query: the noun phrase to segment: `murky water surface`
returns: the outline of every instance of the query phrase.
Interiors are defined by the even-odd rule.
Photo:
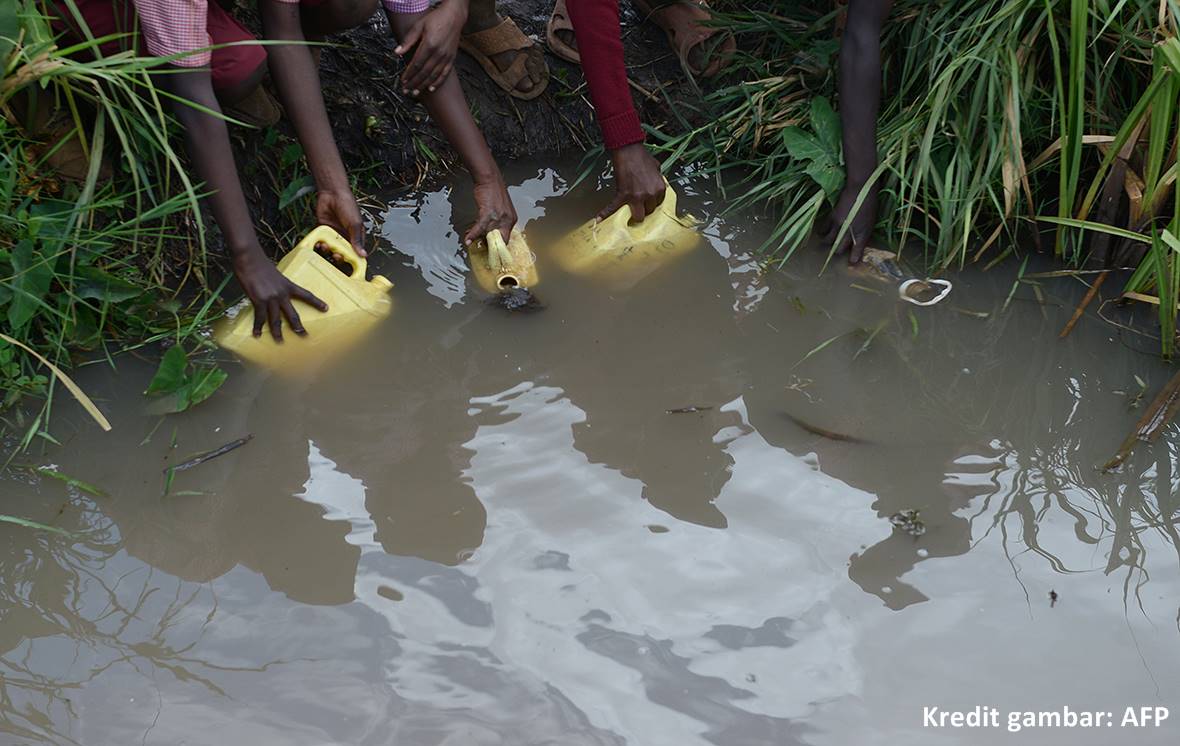
[[[1175,431],[1114,476],[1096,472],[1141,412],[1128,407],[1140,376],[1154,391],[1170,373],[1149,354],[1152,343],[1088,318],[1065,343],[1054,338],[1079,295],[1069,280],[1042,280],[1043,304],[1024,284],[1004,311],[1011,273],[961,273],[950,300],[928,310],[897,303],[892,288],[838,267],[817,279],[821,258],[801,255],[784,273],[761,275],[753,255],[770,227],[758,218],[722,218],[707,185],[684,183],[684,207],[706,219],[698,251],[625,290],[557,271],[544,248],[591,213],[601,199],[585,186],[564,197],[575,169],[518,171],[512,192],[540,259],[542,312],[513,316],[485,304],[455,252],[454,223],[466,223],[467,187],[397,202],[382,218],[387,251],[375,262],[396,284],[396,314],[363,347],[298,380],[233,366],[226,388],[207,404],[159,423],[140,396],[152,369],[132,359],[81,376],[116,426],[105,436],[65,402],[51,431],[64,443],[29,456],[109,493],[97,499],[56,482],[5,476],[3,510],[77,531],[73,539],[0,524],[0,742],[7,744],[670,744],[1175,743],[1180,736]],[[966,711],[979,705],[1008,710],[1101,710],[1122,718],[1125,706],[1171,706],[1174,718],[1160,728],[934,730],[923,726],[924,706]],[[231,454],[181,474],[163,497],[164,466],[247,434],[255,439]],[[891,514],[916,508],[927,530],[916,538],[892,527]]]

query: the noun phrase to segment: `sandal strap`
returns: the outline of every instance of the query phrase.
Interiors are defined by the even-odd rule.
[[[483,54],[489,56],[510,51],[524,50],[533,46],[535,42],[523,33],[516,25],[511,18],[505,18],[500,24],[484,30],[463,35],[463,40]]]

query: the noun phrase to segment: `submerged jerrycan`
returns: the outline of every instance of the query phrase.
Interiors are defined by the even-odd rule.
[[[497,228],[490,231],[484,240],[475,242],[468,252],[472,271],[478,283],[486,292],[493,293],[507,292],[517,288],[533,288],[539,280],[534,255],[529,248],[523,234],[519,229],[513,228],[508,243],[504,242],[501,232]]]
[[[313,293],[329,306],[325,313],[302,303],[294,302],[308,335],[296,335],[285,325],[282,344],[275,342],[267,326],[260,337],[253,337],[254,312],[246,300],[235,317],[225,319],[215,331],[214,338],[219,345],[245,359],[272,367],[283,367],[338,353],[361,337],[392,311],[391,282],[381,275],[366,282],[367,261],[356,253],[351,244],[330,227],[318,226],[278,263],[278,268],[289,280]],[[317,244],[323,244],[333,253],[340,255],[352,269],[350,275],[316,252]]]
[[[658,266],[693,249],[701,238],[695,229],[696,221],[690,217],[678,217],[676,213],[677,195],[669,184],[661,205],[641,223],[631,224],[631,209],[625,205],[602,221],[591,220],[574,231],[561,243],[555,258],[560,266],[571,273],[600,275],[617,286],[629,287],[637,283]]]

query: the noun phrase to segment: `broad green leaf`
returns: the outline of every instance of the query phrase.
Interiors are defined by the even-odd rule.
[[[203,402],[215,393],[227,379],[228,374],[220,368],[215,366],[200,367],[193,376],[177,391],[175,405],[175,412],[184,411]]]
[[[827,99],[821,96],[812,98],[810,116],[812,128],[821,144],[836,160],[841,150],[841,143],[842,129],[839,117]]]
[[[166,352],[158,368],[145,393],[148,396],[174,393],[179,391],[186,383],[185,370],[187,366],[187,357],[181,345],[175,345]]]
[[[829,200],[834,202],[843,186],[845,178],[844,170],[838,166],[833,161],[826,159],[812,161],[805,170],[806,174],[814,180],[824,191]]]
[[[283,210],[290,205],[304,196],[315,191],[315,183],[312,175],[306,175],[290,182],[282,192],[279,198],[279,209]]]
[[[782,137],[785,145],[791,157],[800,160],[814,160],[826,158],[827,154],[823,146],[816,137],[795,126],[790,126],[783,129]]]
[[[75,281],[74,292],[79,298],[118,303],[136,298],[143,294],[143,290],[132,283],[107,273],[95,267],[79,267],[75,273]]]
[[[300,161],[303,157],[304,153],[303,149],[299,143],[295,142],[289,144],[285,147],[280,155],[280,167],[284,169],[291,167]]]
[[[22,240],[15,247],[12,254],[13,276],[8,286],[12,296],[7,315],[10,328],[15,331],[21,331],[33,317],[41,306],[53,280],[53,269],[50,262],[35,254],[32,241]]]

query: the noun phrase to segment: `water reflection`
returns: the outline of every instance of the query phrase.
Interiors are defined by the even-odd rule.
[[[1134,414],[1116,394],[1139,375],[1157,387],[1169,371],[1149,358],[1109,353],[1103,328],[1083,324],[1066,345],[1045,345],[1073,303],[1040,306],[1018,293],[1004,312],[1009,280],[966,273],[956,281],[954,305],[913,313],[839,267],[817,280],[805,257],[787,274],[761,274],[753,252],[765,236],[759,220],[730,221],[689,185],[685,205],[705,219],[703,250],[623,293],[541,267],[544,313],[515,317],[485,306],[469,284],[451,227],[467,199],[441,191],[390,209],[383,230],[391,245],[376,264],[397,283],[398,311],[370,340],[305,381],[237,370],[217,400],[162,424],[137,410],[148,371],[128,362],[117,377],[94,372],[86,387],[109,408],[116,428],[99,449],[67,406],[56,431],[68,446],[51,454],[61,470],[104,487],[113,497],[93,500],[56,484],[3,482],[10,510],[81,532],[80,543],[0,525],[0,733],[20,743],[646,744],[849,743],[927,738],[913,724],[922,704],[991,701],[1016,707],[1081,706],[1095,696],[1083,669],[1137,703],[1180,689],[1175,643],[1177,568],[1175,431],[1112,476],[1095,471]],[[563,197],[563,171],[531,169],[512,187],[531,239],[541,248],[583,218],[588,192]],[[163,494],[163,466],[251,432],[248,446],[184,474]],[[928,532],[917,539],[892,529],[891,513],[919,509]],[[1028,664],[1042,652],[1075,668]]]

